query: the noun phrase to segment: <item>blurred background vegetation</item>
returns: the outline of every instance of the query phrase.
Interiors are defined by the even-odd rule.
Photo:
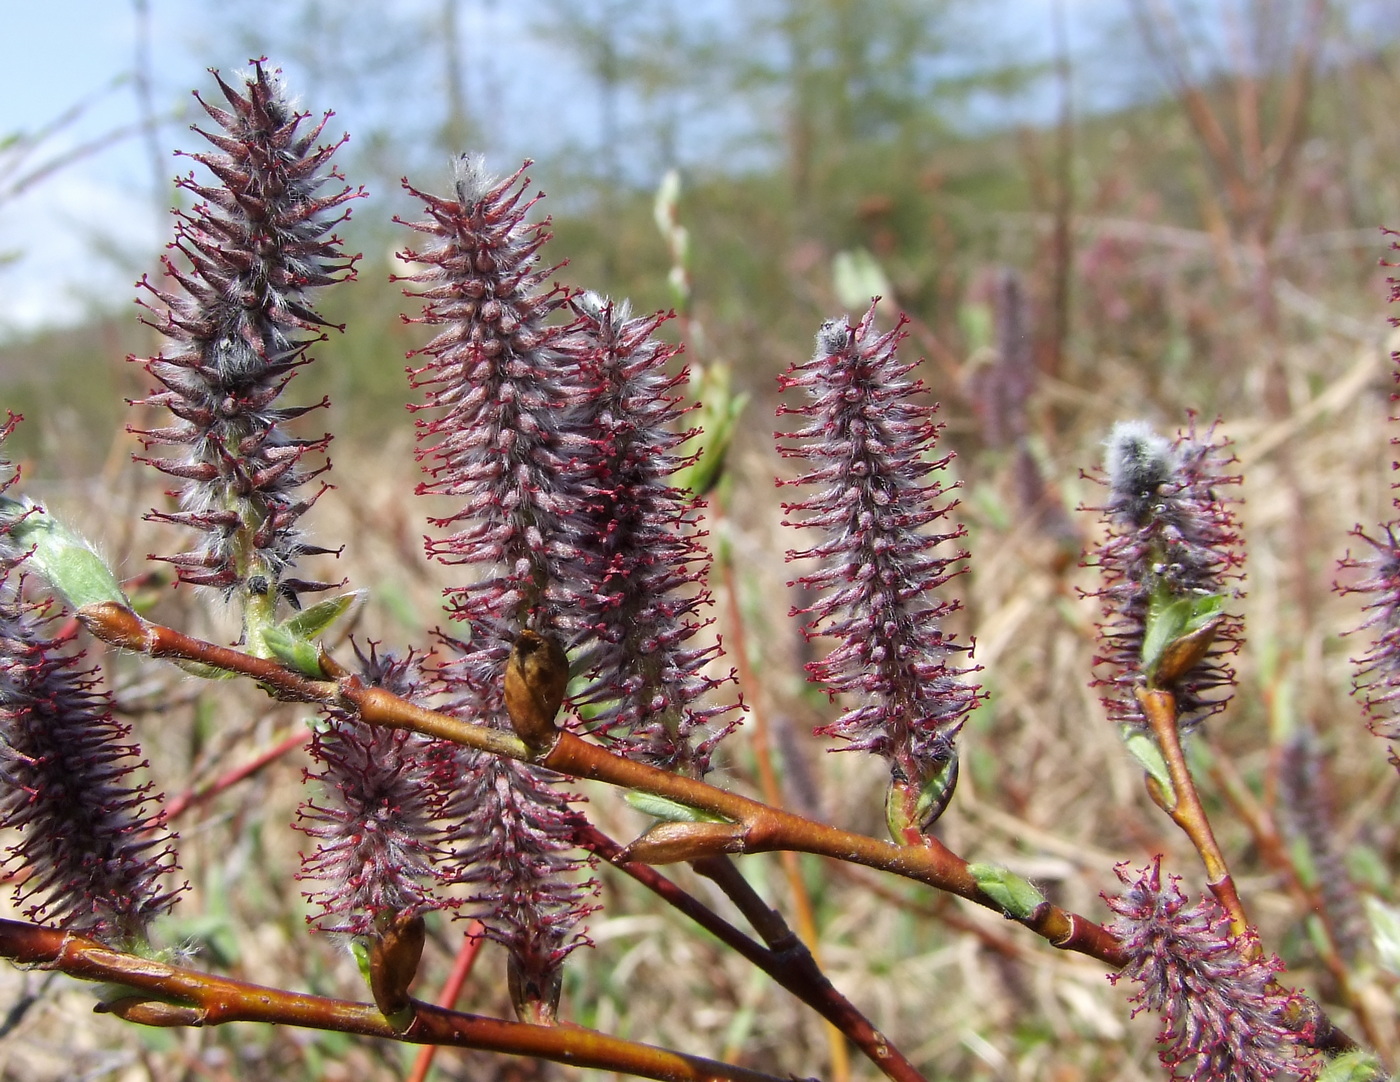
[[[1141,416],[1173,430],[1191,408],[1235,439],[1245,486],[1249,630],[1237,703],[1201,741],[1208,793],[1267,948],[1352,1031],[1394,1056],[1396,963],[1374,934],[1397,898],[1396,777],[1347,694],[1357,603],[1330,591],[1351,527],[1390,517],[1385,224],[1400,226],[1400,12],[1393,3],[1328,0],[694,0],[398,0],[375,5],[309,0],[246,0],[182,8],[183,57],[227,71],[266,54],[311,110],[337,109],[327,133],[352,132],[336,161],[366,191],[344,233],[363,258],[358,279],[326,296],[335,333],[289,392],[299,402],[330,394],[334,410],[304,423],[334,427],[335,489],[316,510],[317,542],[351,545],[323,575],[374,589],[359,634],[422,645],[445,579],[422,560],[404,354],[425,340],[391,275],[415,210],[398,181],[445,192],[450,153],[480,149],[502,174],[528,155],[553,223],[559,280],[682,314],[668,329],[696,361],[750,397],[713,510],[718,630],[758,673],[743,695],[767,723],[789,806],[879,834],[880,772],[847,756],[824,756],[805,732],[831,712],[801,681],[811,647],[796,633],[773,477],[788,470],[772,451],[777,373],[807,356],[822,319],[863,310],[874,291],[910,317],[908,350],[942,408],[972,561],[955,630],[974,637],[990,699],[969,724],[961,789],[939,829],[957,852],[1022,870],[1064,904],[1099,917],[1115,860],[1142,865],[1156,851],[1199,892],[1195,860],[1150,804],[1087,685],[1093,652],[1092,576],[1077,566],[1098,493],[1083,476],[1113,420]],[[1123,998],[1092,965],[1059,956],[981,913],[814,863],[804,865],[832,978],[935,1078],[1159,1078],[1147,1018],[1129,1024]],[[137,516],[159,498],[159,482],[130,463],[129,408],[145,377],[123,357],[160,348],[131,312],[132,292],[102,291],[56,322],[0,323],[0,404],[28,415],[12,443],[33,484],[136,573],[145,552],[175,549]],[[579,1022],[772,1070],[840,1077],[820,1028],[765,982],[606,873],[608,907],[571,972],[564,1011]],[[180,823],[194,894],[176,931],[204,965],[363,999],[351,966],[331,943],[306,948],[292,831],[302,759],[292,752]],[[45,1044],[91,1000],[81,988],[5,971],[17,1010],[0,1050],[3,1077],[298,1078],[401,1078],[403,1050],[290,1032],[153,1033],[86,1019],[56,1055]],[[165,9],[132,0],[132,61],[115,85],[131,114],[88,140],[64,144],[65,115],[42,110],[0,145],[0,211],[106,154],[134,154],[167,182],[170,148],[199,149],[187,91],[150,60]],[[298,728],[296,712],[218,689],[177,686],[189,725],[171,722],[168,685],[109,658],[162,789],[197,787]],[[84,259],[155,275],[158,252],[90,233]],[[553,1076],[561,1069],[444,1054],[441,1077]],[[681,180],[672,210],[689,237],[681,290],[655,198],[669,170]],[[444,924],[419,994],[434,996],[461,935]],[[740,735],[719,776],[723,785],[754,785],[754,754]],[[464,1007],[504,1010],[497,966],[484,968]],[[619,835],[634,827],[612,797],[597,794],[589,810]],[[787,895],[776,859],[744,861],[781,906]],[[27,254],[1,235],[0,291]],[[187,590],[162,615],[202,631]],[[174,190],[164,182],[147,199],[166,208]],[[103,73],[74,73],[75,96]]]

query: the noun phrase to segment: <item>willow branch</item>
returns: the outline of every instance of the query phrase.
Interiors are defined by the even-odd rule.
[[[314,679],[290,670],[277,662],[199,640],[143,619],[124,606],[108,602],[85,606],[78,614],[92,633],[110,644],[157,657],[192,661],[250,677],[277,698],[337,707],[370,724],[407,729],[514,759],[530,761],[561,774],[653,794],[728,820],[724,823],[668,824],[673,826],[702,828],[708,852],[687,852],[684,845],[672,847],[670,860],[688,860],[722,852],[733,854],[795,850],[883,870],[951,893],[1007,916],[1002,904],[983,892],[968,869],[968,863],[936,839],[923,836],[917,845],[899,846],[808,819],[693,779],[622,758],[569,732],[559,732],[552,743],[533,753],[519,737],[414,705],[381,688],[368,687],[355,675],[343,675],[334,680]],[[1017,921],[1058,948],[1092,956],[1117,970],[1127,961],[1119,940],[1095,921],[1045,902]]]
[[[741,609],[738,582],[731,557],[725,555],[718,561],[727,600],[730,639],[740,692],[748,705],[751,725],[751,745],[763,800],[773,806],[782,806],[782,794],[771,751],[769,728],[759,683],[755,680],[749,660],[746,626]],[[779,854],[797,930],[817,969],[822,965],[820,946],[815,916],[798,853],[787,850]],[[833,1025],[826,1029],[832,1082],[847,1082],[850,1077],[850,1065],[845,1042],[838,1028]],[[716,507],[716,522],[720,521],[722,507]],[[750,922],[762,935],[762,929],[750,918]],[[724,881],[716,879],[717,883],[724,889]],[[705,874],[697,863],[696,870]]]
[[[1215,837],[1184,755],[1180,739],[1175,697],[1168,691],[1157,689],[1139,689],[1137,696],[1164,758],[1174,790],[1172,800],[1157,801],[1188,837],[1199,854],[1206,869],[1208,886],[1229,915],[1232,935],[1245,936],[1249,926],[1238,892],[1224,855]]]
[[[698,781],[615,756],[569,732],[561,732],[554,746],[537,762],[556,772],[654,794],[729,820],[732,826],[724,836],[714,831],[707,840],[717,851],[733,854],[796,850],[878,869],[930,885],[1006,915],[1002,905],[982,892],[964,861],[934,838],[924,837],[918,846],[900,846],[806,819],[740,795],[720,790]],[[1089,919],[1046,902],[1025,918],[1013,918],[1055,946],[1094,957],[1117,969],[1127,961],[1117,937]],[[674,859],[693,859],[705,854],[697,852]]]
[[[324,666],[337,672],[337,680],[312,679],[270,660],[199,640],[147,621],[123,605],[107,602],[82,607],[78,616],[93,634],[112,645],[159,657],[191,661],[250,677],[279,699],[335,706],[371,724],[406,729],[543,766],[559,773],[660,796],[729,821],[662,825],[708,828],[699,835],[711,852],[680,853],[684,845],[670,844],[671,860],[692,860],[708,855],[796,850],[899,875],[966,899],[1017,921],[1056,947],[1093,957],[1118,970],[1128,962],[1122,944],[1107,928],[1045,901],[1024,917],[1013,916],[980,889],[966,862],[932,837],[919,838],[919,844],[899,846],[806,819],[699,781],[616,756],[563,730],[552,744],[534,752],[518,737],[419,707],[379,688],[370,688],[326,658]],[[586,1058],[622,1048],[627,1059],[638,1049],[690,1063],[692,1059],[570,1027],[538,1027],[468,1016],[415,1003],[414,1028],[396,1033],[374,1007],[266,990],[268,997],[236,1020],[259,1020],[510,1052],[516,1049],[500,1043],[518,1027],[574,1035],[578,1041],[527,1049],[520,1053],[659,1078],[765,1078],[769,1077],[697,1059],[727,1074],[652,1073],[654,1066],[633,1066]],[[1317,1033],[1312,1046],[1331,1051],[1354,1049],[1356,1043],[1312,1002],[1308,1004]],[[211,1024],[235,1017],[184,1019],[166,1014],[173,1006],[143,1003],[137,1007],[155,1014],[131,1019],[156,1024]],[[23,958],[8,950],[5,932],[32,926],[0,921],[0,954],[21,961],[45,961],[42,957]],[[326,1019],[302,1021],[298,1004],[335,1004],[334,1009],[319,1007]],[[277,996],[288,996],[288,1017],[258,1015],[257,1009],[272,1010]],[[87,943],[106,955],[152,967],[147,961]],[[91,979],[124,980],[118,973],[97,972]],[[455,1029],[456,1020],[466,1020],[476,1028]],[[622,852],[623,860],[638,847],[636,843]]]
[[[413,1001],[411,1020],[397,1030],[374,1005],[275,989],[175,966],[115,950],[86,938],[55,929],[0,919],[0,954],[18,963],[59,970],[73,977],[125,986],[131,993],[100,1004],[97,1009],[137,1023],[162,1027],[209,1026],[239,1021],[289,1025],[424,1044],[448,1045],[523,1056],[672,1082],[784,1082],[768,1074],[613,1037],[576,1026],[542,1026],[457,1012]]]
[[[765,940],[767,946],[758,943],[649,865],[626,860],[624,848],[589,824],[579,834],[579,843],[627,874],[710,933],[828,1021],[888,1077],[897,1082],[926,1082],[917,1069],[829,980],[805,945],[793,934],[779,914],[764,904],[745,882],[741,888],[728,878],[721,864],[741,879],[726,858],[712,857],[693,862],[697,872],[721,883]]]

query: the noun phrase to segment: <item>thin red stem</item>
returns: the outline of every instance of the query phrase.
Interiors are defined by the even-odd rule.
[[[473,920],[467,927],[463,941],[457,952],[452,969],[438,998],[438,1006],[450,1010],[454,1008],[484,942],[484,926],[478,921]],[[438,1045],[426,1044],[420,1051],[406,1082],[425,1082],[431,1069],[437,1050]]]
[[[303,746],[309,738],[304,728],[299,726],[296,730],[277,743],[267,748],[248,761],[230,770],[203,786],[190,788],[171,799],[164,808],[163,817],[166,821],[173,820],[193,806],[204,803],[228,789],[254,775],[273,762]]]

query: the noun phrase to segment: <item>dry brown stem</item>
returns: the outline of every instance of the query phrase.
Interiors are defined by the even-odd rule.
[[[471,1015],[410,1001],[412,1015],[405,1027],[396,1029],[374,1005],[274,989],[167,964],[106,947],[95,941],[55,929],[0,919],[0,954],[18,963],[56,969],[76,978],[126,986],[132,993],[101,1004],[98,1009],[137,1023],[156,1026],[208,1026],[240,1021],[289,1025],[418,1043],[448,1045],[525,1056],[673,1082],[780,1082],[772,1075],[620,1039],[576,1026],[541,1026]]]

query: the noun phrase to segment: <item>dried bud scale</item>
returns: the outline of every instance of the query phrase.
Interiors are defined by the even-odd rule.
[[[370,726],[347,714],[332,710],[328,724],[314,735],[310,751],[319,767],[305,778],[322,786],[322,797],[309,799],[300,808],[297,827],[318,842],[315,852],[304,856],[300,878],[318,884],[305,895],[319,911],[310,919],[320,930],[360,935],[372,933],[380,922],[443,907],[431,888],[444,878],[438,866],[446,856],[439,819],[442,763],[450,753],[438,742],[409,731]],[[418,658],[379,654],[373,643],[367,656],[356,646],[361,675],[367,685],[385,688],[411,702],[422,695]]]
[[[1110,533],[1087,562],[1101,569],[1104,586],[1088,595],[1101,599],[1104,613],[1095,665],[1107,674],[1095,680],[1110,718],[1125,725],[1146,726],[1135,692],[1152,675],[1143,651],[1153,615],[1177,602],[1199,607],[1216,605],[1227,596],[1238,597],[1243,562],[1229,488],[1240,481],[1228,473],[1227,441],[1214,439],[1213,429],[1199,438],[1193,421],[1173,442],[1157,434],[1144,422],[1119,422],[1106,441],[1105,480],[1110,497],[1101,510]],[[1187,730],[1226,707],[1235,672],[1223,659],[1238,649],[1243,625],[1237,616],[1221,613],[1209,629],[1213,637],[1203,656],[1170,682],[1181,726]]]
[[[819,487],[814,496],[783,506],[787,513],[802,516],[789,524],[822,531],[822,540],[812,548],[788,553],[788,558],[818,561],[818,571],[798,577],[798,584],[821,595],[811,606],[793,611],[811,616],[806,634],[836,638],[837,644],[825,658],[808,665],[809,673],[832,693],[852,693],[859,702],[821,732],[890,759],[894,777],[920,788],[937,777],[953,756],[955,736],[977,699],[978,688],[962,678],[973,669],[957,667],[953,660],[969,649],[944,633],[942,623],[958,603],[936,599],[933,592],[962,571],[965,551],[942,556],[937,550],[964,535],[960,527],[932,533],[928,528],[946,518],[953,504],[941,501],[944,489],[933,477],[949,460],[932,457],[939,426],[932,421],[936,406],[919,401],[924,385],[907,377],[915,365],[898,360],[895,349],[905,336],[900,327],[881,335],[874,327],[874,304],[856,327],[837,319],[822,325],[815,357],[780,379],[782,389],[807,391],[808,403],[779,410],[806,419],[804,428],[778,437],[796,442],[779,447],[784,456],[803,459],[808,471],[788,483]]]
[[[169,409],[176,419],[172,426],[135,431],[146,446],[185,447],[181,458],[142,459],[181,482],[178,513],[153,512],[151,517],[195,528],[206,536],[196,549],[166,558],[186,583],[245,593],[246,604],[267,606],[330,585],[290,577],[299,556],[327,551],[307,544],[296,522],[327,487],[308,494],[304,487],[329,466],[309,466],[305,460],[324,451],[330,437],[300,438],[287,434],[286,424],[328,402],[294,408],[275,403],[328,325],[310,305],[309,291],[353,277],[355,257],[347,259],[331,230],[349,215],[342,205],[360,194],[345,186],[323,193],[327,183],[344,180],[328,163],[340,144],[316,145],[326,119],[303,131],[307,114],[295,112],[278,77],[256,62],[238,90],[214,73],[228,109],[198,99],[218,128],[199,132],[215,149],[189,156],[213,173],[217,183],[201,184],[191,174],[176,181],[199,200],[190,211],[178,211],[173,248],[187,265],[166,257],[164,270],[175,286],[167,291],[143,279],[140,285],[160,303],[149,322],[172,342],[159,356],[140,361],[162,387],[135,404]]]
[[[628,308],[587,293],[572,303],[577,316],[568,344],[578,363],[583,391],[575,425],[583,445],[578,455],[591,486],[587,501],[570,520],[570,536],[579,539],[560,566],[575,596],[578,629],[586,660],[587,684],[575,698],[575,707],[591,707],[589,728],[624,754],[667,770],[702,775],[714,744],[734,728],[733,707],[699,705],[722,682],[704,672],[720,651],[717,645],[695,645],[692,641],[710,622],[699,614],[711,602],[705,587],[711,560],[697,522],[701,505],[668,482],[692,460],[679,458],[675,450],[693,434],[679,429],[684,414],[677,391],[688,377],[684,370],[668,376],[664,367],[675,351],[653,336],[666,315],[632,318]]]
[[[1205,898],[1189,908],[1175,876],[1163,887],[1159,858],[1133,878],[1122,864],[1115,871],[1127,888],[1121,895],[1103,897],[1118,918],[1109,929],[1118,936],[1130,959],[1120,974],[1109,975],[1113,982],[1126,977],[1140,986],[1132,998],[1135,1013],[1149,1009],[1162,1017],[1160,1058],[1176,1077],[1195,1082],[1252,1082],[1260,1079],[1312,1077],[1317,1067],[1309,1061],[1308,1032],[1295,1032],[1286,1022],[1296,998],[1277,986],[1275,976],[1282,967],[1277,958],[1264,959],[1252,938],[1232,938],[1229,918],[1216,902]]]

